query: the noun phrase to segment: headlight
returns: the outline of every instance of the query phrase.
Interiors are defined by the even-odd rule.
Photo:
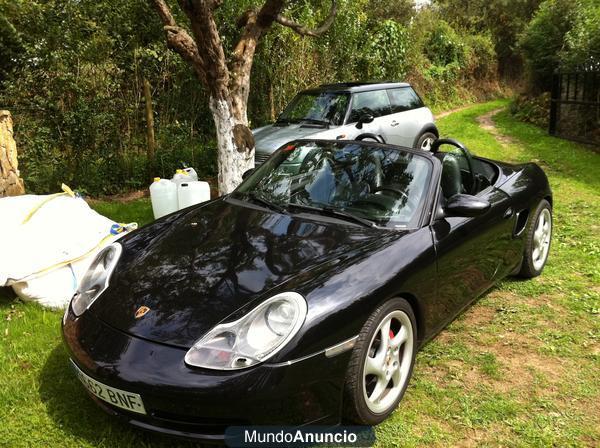
[[[249,367],[269,359],[285,346],[296,334],[304,322],[307,312],[307,305],[305,300],[300,294],[293,292],[287,292],[276,295],[262,303],[245,316],[236,321],[218,325],[211,330],[188,351],[185,357],[185,361],[188,365],[212,369],[231,370]]]
[[[80,285],[71,302],[71,307],[75,315],[79,316],[105,291],[109,284],[110,277],[120,257],[122,250],[122,246],[118,243],[113,243],[102,250],[96,257],[81,281]]]

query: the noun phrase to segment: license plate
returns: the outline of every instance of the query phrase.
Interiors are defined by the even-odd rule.
[[[71,359],[72,365],[78,378],[90,393],[104,401],[118,407],[135,413],[146,414],[142,399],[140,395],[108,386],[97,381],[90,377],[79,369]]]

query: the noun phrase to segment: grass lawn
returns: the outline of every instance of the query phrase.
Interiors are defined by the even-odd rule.
[[[471,107],[439,120],[441,134],[461,139],[475,154],[517,162],[534,160],[547,170],[555,195],[555,230],[549,262],[543,275],[531,281],[506,280],[490,291],[432,342],[418,355],[414,377],[403,402],[391,418],[377,428],[378,447],[473,445],[503,446],[600,446],[600,156],[577,144],[550,137],[543,130],[515,121],[507,111],[494,116],[495,129],[483,130],[476,118],[507,105],[507,101],[496,101]],[[7,291],[0,291],[0,446],[177,446],[173,440],[137,431],[102,413],[88,397],[70,370],[59,332],[61,314],[15,300]],[[121,222],[138,221],[141,225],[152,219],[148,201],[143,199],[125,204],[94,202],[96,210]]]

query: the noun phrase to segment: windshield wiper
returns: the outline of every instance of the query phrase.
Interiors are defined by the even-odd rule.
[[[297,119],[279,118],[274,122],[274,124],[279,125],[283,125],[296,124],[300,122],[302,120]]]
[[[254,192],[245,192],[246,197],[252,199],[252,200],[265,206],[282,214],[290,214],[285,208],[280,205],[273,202]]]
[[[319,207],[311,206],[303,204],[295,203],[288,203],[289,206],[291,206],[308,210],[313,211],[331,216],[340,218],[357,223],[370,228],[375,228],[376,224],[372,221],[344,211],[327,206]]]
[[[313,124],[321,125],[325,126],[329,128],[330,122],[325,120],[314,119],[310,118],[303,118],[299,121],[306,122]]]

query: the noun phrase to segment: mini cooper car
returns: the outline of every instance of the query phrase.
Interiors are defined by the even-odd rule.
[[[277,425],[336,424],[344,419],[361,424],[378,424],[393,412],[405,393],[418,350],[481,294],[507,275],[534,277],[542,272],[549,252],[552,229],[552,195],[545,173],[534,163],[514,165],[476,157],[455,140],[436,140],[430,152],[367,142],[327,140],[300,140],[282,147],[229,195],[171,214],[126,236],[102,251],[94,261],[65,313],[61,330],[76,373],[99,406],[138,427],[175,435],[212,440],[222,438],[228,425],[261,424]],[[299,168],[291,171],[284,164],[302,154]]]
[[[381,83],[355,82],[323,85],[319,87],[299,92],[276,120],[274,124],[253,130],[256,147],[255,159],[257,164],[263,163],[273,152],[288,141],[303,138],[362,140],[374,141],[429,150],[433,142],[439,135],[432,114],[409,83]]]

